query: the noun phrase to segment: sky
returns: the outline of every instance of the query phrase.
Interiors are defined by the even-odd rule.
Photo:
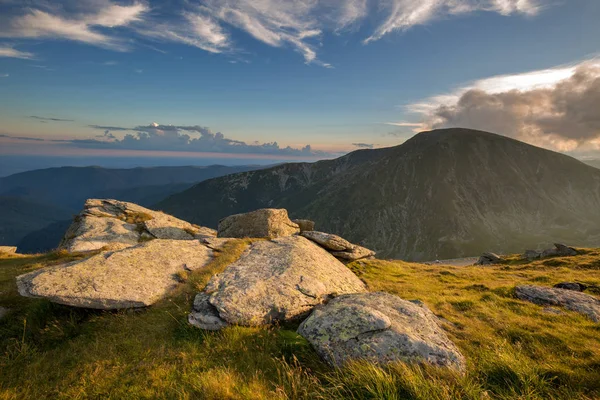
[[[45,157],[125,159],[164,160],[180,159],[182,164],[221,159],[228,163],[272,162],[332,158],[356,149],[398,145],[419,131],[454,126],[486,130],[580,157],[600,157],[600,0],[169,0],[0,0],[0,156],[36,161]]]

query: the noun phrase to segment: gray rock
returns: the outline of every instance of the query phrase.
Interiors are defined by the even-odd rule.
[[[565,313],[559,309],[552,307],[545,307],[541,310],[545,313],[557,315],[562,315]]]
[[[533,261],[533,260],[541,258],[541,252],[534,250],[526,250],[523,256],[523,258],[527,259],[529,261]]]
[[[283,209],[261,209],[246,213],[232,215],[221,220],[218,227],[218,237],[241,238],[273,238],[289,236],[296,234],[300,232],[299,226],[291,221],[288,216],[287,210]]]
[[[17,250],[17,247],[11,246],[0,246],[0,254],[15,254]]]
[[[587,286],[583,284],[574,282],[562,282],[555,285],[554,284],[554,288],[556,288],[575,291],[580,292],[582,292],[587,289]]]
[[[316,231],[307,231],[305,232],[301,232],[301,236],[302,236],[318,244],[326,249],[330,251],[350,251],[356,246],[337,235]]]
[[[304,219],[295,219],[291,221],[299,226],[301,232],[312,231],[314,231],[315,226],[315,222],[310,220]]]
[[[540,256],[541,258],[554,257],[576,256],[578,253],[576,250],[563,244],[555,243],[553,248],[542,251]]]
[[[383,292],[344,295],[337,297],[325,305],[317,307],[309,317],[299,326],[298,333],[307,339],[321,356],[331,365],[342,366],[346,361],[365,359],[383,364],[396,361],[413,362],[425,362],[438,366],[450,367],[462,371],[465,367],[465,361],[459,350],[450,340],[440,327],[437,317],[426,307]]]
[[[8,314],[9,310],[6,308],[0,306],[0,320],[1,320]]]
[[[376,253],[373,251],[364,247],[359,246],[355,244],[353,249],[348,251],[335,251],[331,252],[332,255],[345,261],[349,261],[350,262],[362,259],[374,257]]]
[[[496,254],[494,253],[487,252],[482,254],[482,255],[477,262],[476,265],[488,265],[499,264],[503,262],[502,258]]]
[[[88,199],[85,204],[83,211],[75,218],[58,247],[71,252],[91,251],[100,249],[111,250],[117,250],[137,245],[138,243],[154,239],[165,239],[190,240],[216,236],[216,231],[208,228],[199,227],[166,214],[148,209],[132,203],[105,199]]]
[[[17,284],[20,295],[28,297],[41,297],[57,303],[80,307],[102,309],[114,309],[149,306],[163,297],[177,284],[177,273],[203,268],[212,260],[213,252],[198,240],[173,240],[157,239],[118,251],[101,253],[88,258],[57,266],[48,267],[17,277]]]
[[[561,306],[569,310],[577,312],[585,315],[595,322],[600,322],[600,299],[590,295],[570,290],[529,285],[516,286],[515,292],[516,296],[520,299],[540,305]]]
[[[204,328],[221,327],[223,323],[250,326],[268,324],[278,321],[294,320],[305,316],[317,305],[338,294],[361,292],[366,291],[365,285],[346,267],[326,251],[305,238],[298,236],[273,239],[272,241],[256,241],[236,262],[227,267],[225,271],[213,277],[204,290],[197,298],[192,312],[189,318],[191,323]]]

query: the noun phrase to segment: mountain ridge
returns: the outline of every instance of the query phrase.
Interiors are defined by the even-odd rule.
[[[292,217],[314,219],[317,223],[317,228],[343,236],[354,242],[373,249],[384,256],[416,260],[472,256],[484,251],[520,251],[526,247],[542,247],[554,241],[565,241],[585,245],[598,240],[600,232],[595,226],[600,219],[593,211],[600,207],[600,171],[573,158],[488,132],[454,128],[420,133],[398,146],[381,149],[355,151],[337,159],[308,163],[287,164],[259,171],[252,171],[204,181],[183,192],[169,197],[155,206],[189,222],[212,227],[224,216],[266,207],[287,208]]]

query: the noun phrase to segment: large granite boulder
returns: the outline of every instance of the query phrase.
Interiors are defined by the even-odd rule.
[[[190,271],[205,267],[213,259],[213,251],[197,240],[174,240],[156,239],[136,246],[112,252],[101,253],[88,258],[57,266],[48,267],[17,277],[18,292],[23,296],[45,298],[53,302],[72,306],[99,309],[116,309],[148,306],[156,302],[178,283],[177,274],[183,271]]]
[[[15,254],[17,250],[17,247],[13,246],[0,246],[0,254]]]
[[[345,261],[353,261],[374,256],[375,252],[366,248],[353,244],[339,236],[332,234],[316,231],[304,231],[300,233],[304,237],[318,244],[331,252],[332,255]]]
[[[600,322],[600,299],[590,295],[571,290],[529,285],[517,286],[515,290],[516,297],[520,299],[544,306],[562,306],[569,310],[577,312],[585,315],[595,322]]]
[[[254,326],[296,319],[305,316],[317,305],[338,294],[361,292],[366,292],[365,285],[346,267],[326,251],[305,238],[298,236],[292,236],[268,241],[257,241],[234,263],[227,267],[225,271],[213,277],[202,293],[197,296],[189,320],[193,325],[206,329],[217,329],[230,324]]]
[[[220,221],[218,227],[218,237],[239,238],[273,238],[289,236],[296,234],[300,232],[299,226],[291,221],[288,216],[287,210],[283,209],[261,209],[250,212],[232,215],[225,218]]]
[[[440,327],[438,319],[426,306],[419,302],[411,302],[384,292],[341,295],[335,298],[325,305],[316,307],[312,314],[298,327],[298,333],[308,340],[319,354],[330,364],[336,366],[343,366],[346,361],[363,359],[384,364],[392,361],[415,362],[425,362],[438,366],[450,367],[462,371],[465,366],[465,361],[459,350]]]
[[[216,236],[216,231],[208,228],[199,227],[166,214],[145,208],[136,204],[114,200],[88,199],[85,204],[83,211],[75,218],[58,247],[71,252],[91,251],[102,249],[117,250],[133,246],[145,241],[156,239],[190,240]]]

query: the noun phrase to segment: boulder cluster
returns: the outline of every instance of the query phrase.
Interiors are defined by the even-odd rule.
[[[70,252],[90,252],[89,257],[61,265],[47,267],[17,277],[17,286],[22,296],[45,298],[54,302],[71,306],[102,309],[116,309],[151,306],[178,284],[181,274],[207,267],[215,256],[215,251],[234,238],[254,238],[239,259],[211,278],[205,288],[195,296],[189,319],[190,323],[202,329],[217,330],[230,325],[254,326],[294,321],[301,322],[298,333],[306,338],[323,358],[332,365],[339,366],[350,359],[366,359],[382,363],[393,361],[422,362],[462,370],[466,364],[464,358],[442,329],[436,316],[420,302],[411,302],[387,293],[369,293],[366,286],[344,263],[375,256],[375,252],[332,234],[315,231],[314,222],[307,220],[290,220],[285,209],[265,209],[230,216],[220,221],[218,231],[194,225],[171,216],[130,203],[113,200],[90,199],[66,233],[59,247]]]
[[[574,256],[579,254],[577,250],[573,248],[560,243],[555,243],[553,248],[546,249],[542,251],[534,250],[526,250],[521,258],[530,262],[539,259],[554,257],[565,257]],[[495,253],[487,252],[481,255],[475,265],[495,265],[504,263],[504,259]]]

